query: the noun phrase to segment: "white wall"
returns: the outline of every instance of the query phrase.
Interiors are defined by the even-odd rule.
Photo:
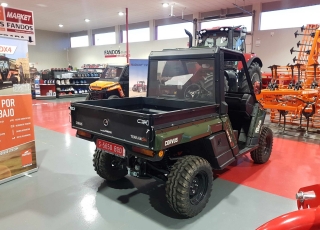
[[[122,57],[114,58],[104,58],[104,51],[107,50],[119,49],[120,46],[121,51],[126,51],[126,44],[118,44],[116,45],[110,45],[96,46],[75,48],[71,48],[69,52],[70,61],[73,67],[80,68],[84,64],[95,64],[118,63],[125,63],[127,59]],[[158,51],[163,49],[178,48],[187,48],[188,38],[182,38],[180,39],[160,40],[145,42],[137,42],[129,44],[130,56],[131,59],[148,59],[149,55],[151,51]]]
[[[36,45],[29,45],[28,49],[29,49],[29,63],[35,63],[35,67],[39,70],[54,68],[60,68],[64,67],[64,68],[68,67],[67,52],[67,48],[70,47],[70,42],[68,34],[64,33],[53,32],[40,30],[35,30],[36,38]]]
[[[300,34],[300,28],[291,28],[289,29],[268,30],[262,31],[255,31],[253,38],[253,51],[256,55],[262,59],[263,65],[262,70],[266,72],[272,72],[268,67],[272,65],[280,65],[284,66],[289,63],[294,65],[293,60],[294,56],[298,57],[298,53],[293,53],[291,56],[290,50],[293,46],[296,51],[298,49],[296,45],[298,41],[302,39],[302,36],[295,37],[293,33],[299,29]],[[260,40],[260,46],[255,45],[257,40]],[[273,35],[270,34],[273,33]]]

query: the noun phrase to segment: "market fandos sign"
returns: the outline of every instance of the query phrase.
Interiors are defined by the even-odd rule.
[[[109,50],[105,50],[104,53],[105,58],[111,58],[122,57],[126,57],[127,53],[126,51],[122,51],[121,49],[111,49]],[[129,55],[130,57],[130,52]]]
[[[27,44],[35,45],[35,34],[34,21],[33,12],[29,11],[0,6],[0,36],[1,36],[24,39],[24,40],[28,40],[30,42]]]

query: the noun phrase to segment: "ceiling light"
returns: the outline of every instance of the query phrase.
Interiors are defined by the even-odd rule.
[[[63,25],[61,24],[59,24],[59,27],[63,27]]]
[[[90,22],[90,20],[89,19],[85,19],[85,22]]]
[[[125,14],[122,12],[117,13],[120,15],[118,16],[123,16]]]
[[[1,3],[1,6],[6,7],[9,5],[6,3]]]
[[[42,7],[47,7],[47,5],[43,4],[36,4],[37,6]]]
[[[164,7],[168,7],[170,5],[167,3],[163,3],[162,6]]]

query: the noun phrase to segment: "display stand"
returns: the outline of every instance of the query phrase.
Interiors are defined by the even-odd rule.
[[[21,73],[29,73],[29,64],[25,64],[28,60],[28,42],[24,40],[13,39],[0,37],[0,46],[7,48],[3,48],[0,55],[5,56],[10,62],[5,59],[0,60],[0,65],[7,68],[3,68],[1,73],[0,92],[0,184],[36,171],[38,170],[36,159],[35,137],[34,130],[31,91],[32,93],[31,81],[31,77],[27,77]],[[15,66],[19,66],[19,75],[14,74],[16,70]],[[24,65],[22,65],[20,60],[24,60]],[[12,53],[12,47],[16,48]]]

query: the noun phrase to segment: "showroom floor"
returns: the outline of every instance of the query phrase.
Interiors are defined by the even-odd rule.
[[[135,178],[128,177],[117,183],[107,183],[95,174],[92,164],[93,144],[75,137],[75,131],[71,129],[69,121],[69,106],[71,99],[62,99],[47,101],[33,100],[34,117],[36,128],[37,159],[39,170],[35,173],[0,185],[0,222],[1,230],[75,229],[79,230],[86,229],[156,229],[211,229],[254,229],[271,219],[287,212],[296,210],[295,194],[300,187],[320,183],[318,172],[320,162],[319,145],[315,140],[307,141],[295,136],[300,142],[294,141],[287,137],[281,139],[281,135],[275,134],[273,151],[270,161],[263,165],[254,165],[248,155],[241,157],[237,163],[218,173],[213,185],[213,190],[208,204],[204,211],[196,217],[191,219],[179,219],[169,208],[165,201],[164,186],[152,180],[139,180]],[[84,100],[77,98],[72,100]]]

